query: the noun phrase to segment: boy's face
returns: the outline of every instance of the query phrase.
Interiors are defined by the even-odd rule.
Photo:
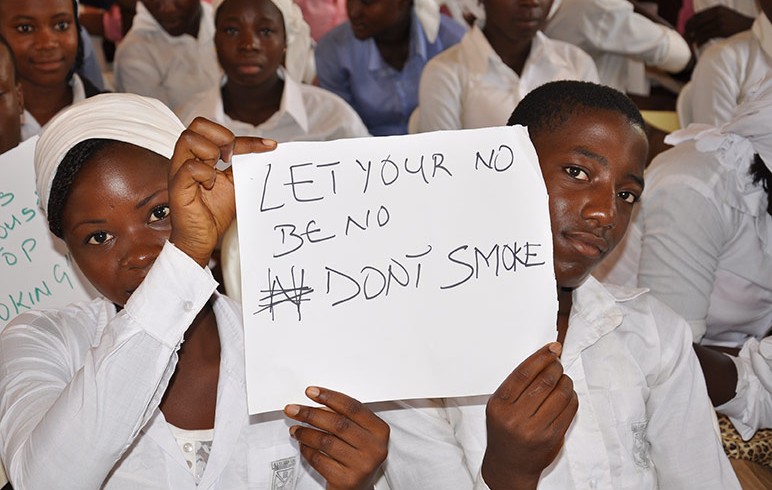
[[[269,0],[230,0],[221,6],[217,16],[215,40],[219,62],[228,77],[228,82],[248,86],[256,86],[276,78],[276,72],[283,59],[286,45],[285,40],[284,21],[280,10]]]
[[[486,0],[484,4],[487,19],[485,28],[486,32],[492,30],[514,42],[532,39],[538,30],[543,27],[552,4],[554,0]]]
[[[631,124],[624,115],[613,111],[598,109],[586,109],[570,118],[555,130],[544,130],[532,138],[538,157],[549,196],[554,252],[554,266],[558,287],[573,288],[579,286],[599,263],[616,245],[624,235],[635,203],[643,192],[643,173],[648,150],[648,142],[643,130]]]
[[[362,40],[378,36],[392,28],[407,15],[412,4],[407,0],[347,0],[347,12],[354,35],[357,39]]]
[[[62,214],[63,237],[73,258],[88,279],[100,293],[117,305],[123,306],[134,291],[144,279],[171,233],[168,181],[169,160],[149,150],[127,143],[112,142],[89,159],[78,172],[70,188]]]
[[[143,0],[143,4],[151,14],[169,35],[177,37],[196,29],[193,24],[197,24],[200,20],[199,12],[200,6],[200,0]]]
[[[21,140],[21,123],[20,116],[23,111],[23,103],[20,83],[16,81],[13,62],[9,49],[0,43],[0,154],[18,145]]]

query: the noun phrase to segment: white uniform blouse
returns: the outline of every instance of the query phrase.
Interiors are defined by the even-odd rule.
[[[598,74],[592,58],[577,47],[563,42],[550,39],[540,32],[536,33],[521,77],[505,64],[493,49],[481,30],[475,26],[465,34],[460,43],[441,53],[428,62],[422,74],[419,89],[419,104],[415,122],[415,132],[499,126],[505,125],[517,103],[530,91],[547,82],[557,80],[580,80],[598,82]]]
[[[226,489],[251,488],[324,489],[324,484],[305,464],[288,432],[290,423],[280,412],[248,417],[245,384],[242,322],[239,307],[227,297],[215,295],[214,304],[222,348],[212,451],[198,487],[170,429],[158,407],[177,362],[177,353],[185,331],[217,287],[211,275],[168,242],[142,284],[133,294],[123,310],[117,313],[114,305],[103,299],[75,304],[62,309],[24,313],[6,327],[0,337],[0,455],[15,488],[29,490],[58,488],[151,489]]]
[[[217,85],[221,77],[221,72],[217,60],[214,42],[215,30],[211,4],[201,2],[202,12],[197,39],[187,34],[176,37],[169,35],[140,2],[131,29],[119,45],[115,55],[114,76],[117,91],[134,93],[159,99],[175,111],[193,95]]]
[[[608,289],[590,277],[575,293],[562,358],[565,372],[572,380],[579,399],[578,413],[567,433],[564,447],[550,466],[543,471],[539,489],[677,489],[694,488],[724,490],[741,488],[724,453],[698,361],[692,350],[690,333],[683,320],[643,290]],[[378,412],[392,427],[389,463],[411,461],[416,466],[411,474],[400,474],[389,481],[392,488],[470,488],[476,477],[474,488],[487,489],[479,473],[486,444],[485,411],[486,396],[468,399],[451,399],[410,403],[418,408]]]

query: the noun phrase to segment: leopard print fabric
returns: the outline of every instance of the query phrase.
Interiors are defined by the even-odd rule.
[[[753,438],[745,442],[734,427],[729,418],[721,414],[717,414],[724,450],[728,457],[734,459],[749,460],[766,466],[772,469],[772,429],[765,429],[757,431]]]

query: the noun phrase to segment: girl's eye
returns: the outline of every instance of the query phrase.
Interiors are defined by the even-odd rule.
[[[33,27],[29,24],[22,24],[16,26],[16,30],[20,33],[30,33],[33,31]]]
[[[270,36],[274,33],[273,29],[269,28],[263,28],[261,29],[260,30],[260,34],[263,36]]]
[[[162,220],[168,217],[170,213],[170,208],[167,204],[156,207],[152,210],[150,216],[149,222],[151,223]]]
[[[578,167],[572,166],[564,168],[566,172],[572,177],[578,180],[585,181],[589,180],[589,176],[586,171]]]
[[[237,29],[233,27],[227,27],[224,29],[224,33],[229,36],[234,36],[238,35],[238,29]]]
[[[618,196],[628,203],[633,204],[639,201],[639,197],[635,194],[631,192],[625,191],[618,193]]]
[[[113,238],[113,236],[106,232],[100,231],[90,235],[87,239],[87,243],[93,245],[99,245],[103,244],[107,242]]]
[[[72,22],[68,21],[60,21],[55,24],[55,30],[60,31],[64,31],[68,30]]]

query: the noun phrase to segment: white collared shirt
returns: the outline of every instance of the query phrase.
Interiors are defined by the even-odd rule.
[[[632,4],[626,0],[563,0],[553,17],[549,19],[544,31],[547,36],[573,44],[581,48],[593,58],[597,67],[601,83],[624,92],[648,95],[648,85],[645,78],[644,64],[654,66],[670,72],[677,72],[685,68],[692,56],[688,44],[675,30],[654,22],[634,12]]]
[[[750,30],[744,31],[724,40],[711,44],[701,55],[695,67],[689,89],[683,95],[689,100],[678,105],[687,109],[679,113],[679,118],[684,126],[690,123],[704,123],[716,126],[729,121],[738,105],[746,96],[750,88],[772,72],[772,24],[763,12],[756,19]]]
[[[187,125],[197,116],[203,116],[225,126],[238,136],[256,136],[273,139],[279,142],[300,141],[323,141],[344,138],[369,136],[367,129],[355,111],[343,99],[331,92],[312,85],[296,83],[280,66],[279,71],[280,77],[284,79],[284,87],[279,110],[264,122],[256,126],[246,122],[236,120],[225,114],[220,86],[213,87],[193,97],[190,102],[181,107],[178,113],[183,123]]]
[[[221,354],[213,443],[209,459],[198,486],[158,405],[177,363],[177,351],[187,328],[217,287],[208,269],[203,269],[168,242],[147,276],[120,313],[104,298],[55,310],[26,312],[10,323],[0,335],[0,455],[16,488],[33,490],[54,488],[155,489],[230,489],[251,488],[324,489],[323,480],[306,465],[288,432],[291,422],[278,412],[249,417],[247,412],[242,324],[239,306],[227,297],[214,294],[214,307],[221,343]]]
[[[24,109],[23,118],[23,123],[21,127],[21,139],[24,141],[34,136],[39,134],[42,128],[40,124],[31,113]],[[73,104],[84,100],[86,97],[84,84],[77,73],[73,75],[70,83],[72,88]]]
[[[221,77],[221,72],[217,61],[214,40],[215,30],[211,4],[201,2],[202,14],[197,38],[185,34],[175,37],[169,35],[140,2],[137,6],[137,12],[131,29],[120,43],[116,52],[114,70],[116,91],[134,93],[159,99],[175,111],[193,95],[217,85]]]
[[[760,12],[760,10],[756,0],[693,0],[693,8],[695,13],[702,11],[715,6],[723,5],[748,17],[755,18]]]
[[[561,360],[579,398],[579,411],[567,433],[564,446],[554,462],[542,473],[539,489],[677,489],[692,488],[724,490],[740,488],[730,464],[724,453],[698,361],[692,350],[690,333],[684,321],[665,306],[641,290],[608,289],[590,277],[574,294],[568,329]],[[479,473],[486,443],[485,396],[468,399],[448,399],[410,403],[421,408],[384,411],[377,413],[391,425],[391,441],[386,475],[392,488],[470,488],[476,477],[475,488],[487,488]],[[415,467],[412,475],[389,475],[389,468],[409,463]]]
[[[481,30],[475,26],[465,34],[460,43],[441,53],[428,62],[422,74],[419,89],[419,107],[416,116],[416,132],[499,126],[505,125],[518,102],[529,92],[542,84],[556,80],[578,80],[598,82],[598,75],[592,58],[577,47],[563,42],[550,39],[539,31],[534,35],[530,52],[520,76],[504,63],[492,47]]]

